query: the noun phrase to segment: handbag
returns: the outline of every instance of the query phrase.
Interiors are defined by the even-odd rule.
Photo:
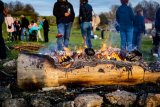
[[[8,24],[8,29],[11,29],[13,27],[9,25]]]
[[[13,26],[8,24],[8,20],[6,18],[7,23],[8,27],[7,25],[8,29],[11,29],[12,27]]]

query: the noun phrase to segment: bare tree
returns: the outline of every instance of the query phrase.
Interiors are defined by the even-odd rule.
[[[22,2],[18,1],[14,1],[16,2],[12,2],[8,3],[9,12],[14,16],[20,16],[22,14],[26,16],[31,16],[31,18],[36,19],[38,15],[37,11],[36,13],[32,5],[30,4],[25,4],[25,6]]]
[[[153,21],[155,19],[155,15],[157,10],[159,7],[159,3],[155,1],[149,1],[143,0],[143,1],[137,4],[134,9],[135,11],[140,8],[143,9],[145,18],[146,18]]]

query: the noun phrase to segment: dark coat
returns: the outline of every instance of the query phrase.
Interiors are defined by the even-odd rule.
[[[4,16],[3,12],[4,8],[4,4],[1,0],[0,2],[0,25],[4,20]]]
[[[92,14],[93,10],[91,5],[87,3],[83,3],[80,7],[79,19],[79,23],[86,22],[91,22],[92,20]]]
[[[160,8],[159,8],[156,13],[155,25],[156,31],[160,31]]]
[[[133,22],[134,28],[134,32],[146,33],[145,32],[145,27],[144,16],[138,15],[136,15],[134,19],[134,24]]]
[[[43,28],[45,31],[49,31],[49,25],[48,20],[45,19],[43,23]]]
[[[25,17],[24,16],[21,20],[21,28],[25,28],[23,27],[28,28],[29,24],[29,20]]]
[[[122,4],[118,9],[116,12],[116,19],[119,25],[120,25],[120,29],[124,29],[131,28],[133,27],[134,15],[133,11],[131,7],[127,6],[127,4]]]
[[[68,2],[69,1],[63,2],[58,1],[54,4],[53,13],[53,14],[56,18],[56,22],[57,24],[62,23],[69,23],[74,21],[75,15],[72,4]],[[66,17],[65,14],[67,12],[70,11],[71,15],[70,13],[70,16]]]

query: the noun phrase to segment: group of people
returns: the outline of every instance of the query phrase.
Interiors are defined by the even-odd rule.
[[[136,14],[135,15],[131,7],[129,6],[128,5],[129,0],[120,0],[122,5],[120,6],[116,12],[116,20],[118,23],[118,30],[120,31],[121,45],[121,52],[123,56],[124,51],[131,52],[135,50],[141,51],[141,49],[142,33],[146,34],[145,33],[145,19],[143,15],[143,10],[139,8],[139,9],[136,10]],[[159,8],[156,13],[155,26],[156,32],[154,36],[153,37],[153,47],[152,52],[154,56],[158,57],[160,55],[159,51],[160,45],[160,8]]]
[[[43,41],[43,39],[40,32],[41,29],[44,28],[44,36],[45,42],[48,42],[48,37],[49,25],[47,19],[45,17],[42,19],[41,20],[39,16],[38,18],[40,19],[38,19],[39,23],[38,21],[39,24],[36,23],[32,20],[30,23],[29,21],[23,14],[22,16],[21,14],[20,19],[16,18],[14,18],[10,15],[12,14],[7,14],[6,18],[5,16],[5,21],[7,29],[8,35],[8,40],[11,41],[21,40],[24,41],[33,41],[37,40],[37,42],[40,37],[41,41]]]
[[[11,16],[11,14],[9,14],[7,6],[6,8],[4,2],[3,2],[0,0],[0,60],[6,59],[7,56],[7,54],[6,54],[6,46],[5,46],[5,43],[3,38],[3,34],[2,34],[2,25],[5,20],[7,31],[8,32],[8,39],[13,41],[13,40],[22,40],[22,41],[25,41],[25,40],[27,41],[33,37],[28,37],[32,35],[29,35],[29,33],[32,34],[33,32],[31,32],[36,30],[36,38],[38,38],[37,36],[40,36],[41,38],[40,39],[42,40],[42,37],[40,36],[40,31],[39,30],[43,28],[43,31],[44,31],[44,40],[45,42],[48,42],[49,23],[48,23],[48,20],[45,17],[42,20],[40,20],[39,25],[36,24],[34,21],[31,21],[31,23],[29,22],[29,20],[23,15],[20,16],[20,19],[17,18],[14,18]]]
[[[134,50],[136,50],[140,51],[141,49],[141,43],[142,37],[142,33],[145,33],[145,24],[144,20],[143,11],[142,9],[138,9],[137,8],[136,13],[135,15],[131,7],[129,6],[128,5],[129,0],[121,0],[121,6],[117,9],[116,14],[116,21],[118,22],[120,34],[121,42],[121,50],[122,54],[126,52],[124,51],[130,52]]]
[[[116,14],[116,20],[118,24],[118,30],[120,31],[121,45],[121,53],[131,52],[135,50],[140,51],[141,51],[141,48],[142,34],[145,34],[145,19],[143,15],[143,9],[139,8],[136,10],[135,15],[132,9],[128,4],[129,0],[120,0],[121,2],[121,6],[117,9]],[[57,40],[58,50],[63,50],[64,47],[68,47],[70,35],[71,28],[74,20],[75,15],[73,7],[71,3],[70,3],[66,0],[56,0],[58,1],[54,4],[53,13],[53,14],[56,18],[58,32],[57,36]],[[94,14],[92,7],[89,3],[88,5],[88,0],[80,0],[79,18],[79,22],[83,39],[85,44],[87,48],[92,48],[91,35],[92,28],[93,28],[91,23],[92,21],[92,17]],[[158,54],[159,44],[160,40],[160,8],[157,12],[156,16],[155,27],[157,32],[156,33],[155,37],[153,37],[154,53]]]
[[[57,1],[54,5],[53,11],[53,15],[56,17],[56,21],[57,25],[58,33],[56,37],[57,37],[57,46],[58,50],[62,50],[65,48],[63,47],[68,47],[69,43],[70,34],[73,21],[74,21],[75,15],[73,7],[71,3],[66,0],[57,0]],[[91,5],[89,3],[88,5],[88,0],[80,0],[79,18],[79,22],[81,30],[82,35],[84,40],[84,44],[85,44],[87,48],[92,48],[91,37],[92,23],[93,10]]]
[[[135,15],[132,9],[128,4],[129,0],[120,0],[121,2],[121,6],[117,9],[116,14],[116,20],[118,24],[118,28],[117,28],[120,32],[121,44],[120,44],[122,55],[124,51],[130,52],[134,50],[136,50],[140,51],[141,49],[141,45],[142,33],[145,33],[145,23],[144,21],[143,10],[138,8]],[[54,4],[53,13],[53,14],[56,18],[58,33],[56,37],[57,39],[57,49],[60,50],[64,50],[64,47],[68,47],[69,44],[70,34],[73,22],[75,17],[75,13],[72,4],[66,0],[56,0],[58,1]],[[44,30],[44,34],[45,42],[48,42],[48,35],[49,27],[48,22],[46,18],[43,18],[43,20],[38,26],[33,20],[29,25],[29,22],[27,18],[23,15],[21,15],[21,20],[16,19],[16,20],[12,19],[10,13],[7,18],[5,20],[7,27],[7,32],[8,30],[10,36],[13,37],[11,32],[16,30],[16,33],[13,35],[18,35],[18,39],[20,40],[24,40],[24,35],[28,35],[25,33],[32,33],[36,30],[39,35],[38,31],[43,28]],[[92,7],[88,2],[88,0],[80,0],[79,18],[79,22],[82,36],[85,44],[87,48],[92,48],[91,36],[92,28],[93,30],[92,24],[92,20],[94,13]],[[0,3],[0,44],[1,42],[0,49],[0,59],[4,59],[6,56],[5,46],[4,41],[2,35],[2,24],[4,20],[4,13],[5,7],[4,9],[4,4],[1,0]],[[153,36],[153,43],[155,47],[154,49],[155,53],[158,53],[158,51],[160,43],[160,9],[159,9],[156,14],[156,18],[155,22],[156,34],[154,38]],[[28,40],[28,36],[26,36],[26,40]]]

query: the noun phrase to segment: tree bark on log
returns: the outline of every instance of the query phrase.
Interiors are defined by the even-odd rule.
[[[84,66],[77,67],[76,69],[72,69],[68,68],[69,70],[59,68],[55,65],[54,60],[49,57],[44,55],[32,54],[20,54],[17,61],[17,78],[18,86],[23,89],[30,88],[36,88],[51,87],[55,87],[63,85],[68,85],[72,84],[77,85],[91,86],[96,85],[134,85],[149,82],[156,82],[160,80],[160,72],[152,72],[148,71],[140,65],[134,64],[127,62],[107,61],[103,61],[100,63],[96,63],[95,65],[91,64],[91,65],[87,64],[86,66],[81,63]],[[127,66],[117,66],[117,63]]]

